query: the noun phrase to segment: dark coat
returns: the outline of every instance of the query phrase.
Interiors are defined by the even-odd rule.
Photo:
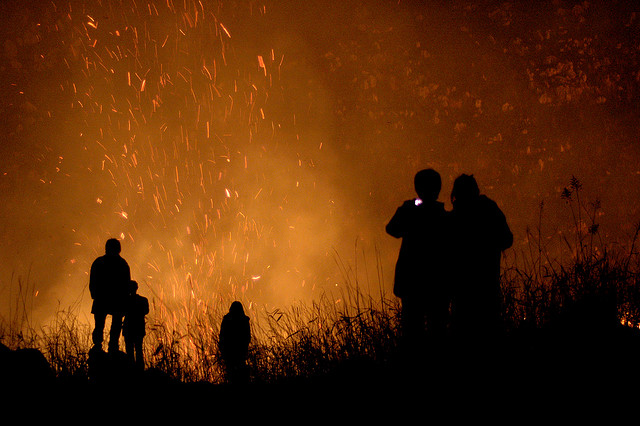
[[[399,207],[386,227],[386,232],[396,238],[402,238],[401,245],[395,270],[394,287],[393,294],[400,298],[410,297],[415,298],[425,297],[429,292],[441,292],[444,288],[443,278],[446,272],[448,216],[443,203],[437,201],[415,205],[413,200],[409,200]]]
[[[123,313],[128,295],[131,278],[130,268],[126,261],[119,255],[103,255],[95,260],[91,266],[89,288],[91,296],[93,300],[92,313],[101,313],[105,314]]]
[[[127,305],[123,325],[123,335],[126,337],[136,338],[142,337],[146,335],[145,324],[145,317],[149,312],[149,304],[147,298],[137,294],[133,294],[128,297]]]
[[[466,321],[474,321],[484,319],[483,315],[498,315],[500,299],[500,267],[501,253],[513,244],[513,236],[503,213],[493,200],[481,195],[475,200],[462,205],[455,205],[451,215],[453,245],[452,274],[455,284],[454,306],[457,306],[458,313],[465,316]]]
[[[220,329],[219,340],[219,347],[221,355],[225,362],[229,364],[236,363],[241,363],[246,360],[248,353],[248,347],[251,339],[250,324],[249,317],[242,312],[229,312],[223,318]]]

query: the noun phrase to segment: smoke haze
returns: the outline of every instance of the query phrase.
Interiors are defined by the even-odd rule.
[[[431,166],[443,176],[441,200],[447,202],[453,179],[461,173],[474,173],[484,191],[502,207],[516,236],[515,252],[527,246],[526,228],[538,226],[540,203],[544,203],[544,229],[551,237],[572,227],[571,214],[560,195],[573,175],[581,179],[585,200],[600,202],[601,233],[608,238],[625,238],[637,222],[640,183],[638,109],[640,35],[637,12],[620,2],[543,1],[533,6],[494,1],[444,2],[328,1],[105,1],[56,0],[30,3],[2,2],[0,78],[3,114],[0,150],[0,224],[4,243],[0,249],[0,313],[7,319],[20,308],[15,295],[24,291],[35,319],[45,319],[70,304],[89,316],[88,273],[92,260],[103,253],[105,239],[118,236],[141,292],[172,310],[238,298],[260,307],[282,307],[298,300],[312,300],[345,284],[339,263],[367,262],[366,284],[377,293],[380,285],[389,293],[399,242],[384,234],[384,227],[398,205],[413,196],[413,174]],[[378,266],[384,271],[382,284],[376,276]]]

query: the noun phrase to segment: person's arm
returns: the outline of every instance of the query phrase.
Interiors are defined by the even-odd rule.
[[[149,306],[148,299],[144,297],[142,297],[143,309],[143,314],[145,315],[149,314]]]
[[[226,342],[227,328],[226,323],[224,318],[221,323],[218,338],[218,345],[221,352],[224,352]]]
[[[385,228],[387,233],[392,236],[396,238],[402,238],[406,234],[407,228],[407,217],[411,209],[415,208],[414,200],[406,200],[396,211],[394,215]]]
[[[496,238],[496,242],[500,251],[503,251],[511,247],[513,243],[513,236],[512,232],[509,227],[507,222],[506,217],[502,211],[496,203],[494,203],[494,209],[495,227],[497,234],[495,237]]]
[[[246,341],[246,343],[248,346],[251,341],[251,337],[250,324],[248,320],[247,319],[246,326],[245,335]]]
[[[98,261],[94,261],[92,265],[91,265],[89,281],[89,289],[92,300],[100,297],[100,292],[103,290],[100,281],[100,274],[98,265]]]
[[[513,243],[513,235],[506,221],[506,217],[505,219],[503,215],[502,228],[502,236],[503,234],[502,245],[501,250],[505,250],[511,247]]]

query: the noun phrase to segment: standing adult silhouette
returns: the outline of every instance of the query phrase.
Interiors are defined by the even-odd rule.
[[[393,294],[401,299],[401,336],[407,350],[418,349],[428,335],[437,338],[444,336],[447,328],[449,311],[449,290],[445,280],[447,253],[447,213],[442,202],[437,201],[441,188],[441,177],[434,169],[426,169],[418,172],[414,179],[414,187],[419,198],[405,201],[396,211],[394,215],[386,226],[386,232],[396,238],[402,239],[395,270]]]
[[[94,316],[95,326],[92,336],[94,347],[102,349],[104,329],[107,315],[111,315],[111,323],[108,352],[115,353],[119,351],[119,341],[126,302],[131,279],[130,268],[126,261],[120,256],[121,246],[119,240],[112,238],[105,243],[105,255],[96,258],[91,266],[89,288],[93,302],[91,311]]]
[[[461,335],[472,338],[496,336],[501,326],[501,306],[500,267],[501,253],[513,244],[513,236],[503,213],[496,202],[481,194],[474,175],[461,174],[454,182],[451,197],[453,208],[451,216],[452,221],[453,255],[452,273],[455,282],[452,302],[453,328]]]
[[[245,315],[243,305],[238,301],[234,301],[231,305],[227,314],[225,314],[221,323],[219,337],[219,349],[224,365],[228,382],[234,384],[243,383],[248,380],[248,374],[246,361],[248,356],[248,348],[251,338],[250,324],[249,317]]]

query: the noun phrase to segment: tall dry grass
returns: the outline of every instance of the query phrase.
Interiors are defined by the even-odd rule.
[[[504,325],[507,331],[536,330],[560,326],[587,329],[617,326],[640,327],[640,260],[636,244],[640,229],[640,223],[626,245],[614,245],[602,240],[597,222],[599,203],[583,201],[580,181],[573,179],[562,194],[573,219],[574,233],[560,237],[568,256],[564,262],[550,256],[549,241],[542,233],[543,205],[539,208],[541,221],[536,232],[529,231],[529,251],[512,256],[506,263],[502,275]],[[251,378],[255,383],[271,383],[293,379],[324,377],[349,366],[384,367],[391,363],[398,348],[399,301],[379,290],[378,294],[370,290],[383,288],[380,260],[376,256],[377,274],[372,278],[366,265],[358,265],[358,255],[351,266],[336,254],[335,258],[343,273],[344,284],[339,294],[329,294],[310,304],[301,304],[265,312],[252,318],[252,342],[249,359]],[[149,318],[145,347],[146,367],[182,382],[224,383],[224,374],[217,350],[219,327],[224,311],[221,303],[219,308],[209,308],[188,312],[172,312],[160,310]],[[88,353],[91,346],[91,327],[78,321],[78,312],[72,309],[60,311],[51,324],[37,328],[29,321],[29,300],[24,297],[26,284],[19,282],[11,318],[0,318],[0,340],[9,347],[35,347],[43,352],[59,377],[85,380],[88,376]]]
[[[580,322],[584,327],[607,326],[618,323],[633,327],[640,326],[640,257],[636,247],[640,229],[640,222],[636,226],[634,232],[624,244],[606,241],[601,236],[598,218],[601,207],[598,201],[588,202],[583,199],[581,182],[574,177],[563,191],[562,196],[571,212],[573,233],[555,236],[563,247],[566,261],[551,257],[549,247],[554,241],[542,233],[543,205],[540,205],[540,222],[536,231],[528,231],[529,250],[505,266],[502,279],[504,318],[508,330],[521,327],[540,328],[567,323],[567,321]]]

